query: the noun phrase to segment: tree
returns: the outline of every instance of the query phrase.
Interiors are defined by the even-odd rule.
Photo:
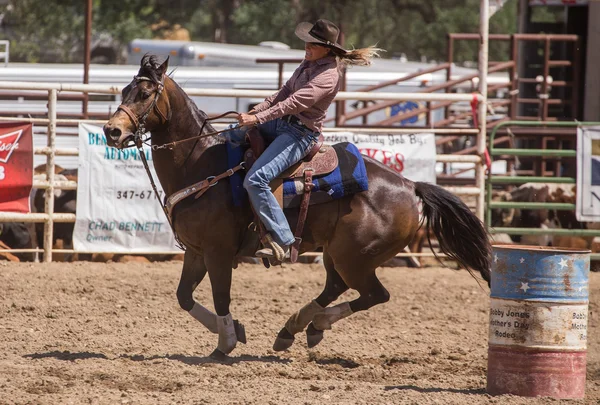
[[[446,59],[448,32],[478,32],[479,20],[479,0],[473,0],[252,0],[93,0],[93,34],[109,34],[116,44],[125,45],[135,38],[151,38],[160,35],[152,29],[169,29],[177,24],[189,30],[193,40],[253,44],[268,40],[282,41],[298,49],[304,45],[294,36],[294,28],[299,21],[315,21],[319,18],[327,18],[337,23],[343,31],[343,43],[347,48],[375,45],[388,50],[384,56],[391,57],[404,54],[413,60],[427,59],[441,61]],[[0,7],[3,17],[3,37],[11,40],[11,52],[15,60],[37,61],[47,59],[50,54],[55,62],[68,62],[82,59],[85,0],[10,0],[9,6]],[[490,32],[513,33],[516,29],[517,0],[510,0],[490,21]],[[455,61],[477,60],[477,42],[458,43],[454,55]],[[506,45],[490,47],[490,59],[497,59],[508,49]]]
[[[78,4],[61,4],[57,1],[49,0],[44,3],[44,7],[40,7],[40,2],[35,0],[20,0],[9,3],[5,8],[3,18],[4,38],[11,39],[11,52],[13,59],[35,61],[39,60],[43,53],[50,53],[49,57],[58,60],[68,60],[69,53],[78,42],[76,32],[83,32],[84,16],[83,9],[79,9]],[[66,14],[69,18],[63,18]]]
[[[13,0],[3,9],[2,38],[11,40],[11,55],[13,60],[35,62],[39,61],[52,62],[70,62],[83,60],[83,50],[85,15],[85,1],[77,0]],[[93,35],[100,33],[110,33],[116,44],[124,44],[136,37],[149,35],[148,22],[155,19],[155,7],[146,5],[149,1],[139,0],[93,0]]]

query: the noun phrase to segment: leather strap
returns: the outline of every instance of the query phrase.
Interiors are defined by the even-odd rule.
[[[237,171],[244,169],[245,163],[243,162],[238,165],[217,176],[211,177],[191,185],[172,194],[167,199],[163,208],[170,221],[172,217],[172,212],[176,204],[188,197],[193,193],[197,193],[195,198],[197,199],[206,192],[209,188],[213,186],[221,179],[232,176]]]
[[[142,123],[145,123],[148,114],[152,109],[156,111],[157,115],[159,116],[163,123],[167,123],[168,119],[166,115],[162,112],[158,106],[158,100],[162,93],[163,88],[162,83],[159,83],[159,90],[155,94],[153,101],[149,108],[141,116]],[[120,104],[116,111],[121,110],[128,116],[134,125],[136,132],[140,126],[140,119],[130,108],[123,104]],[[143,78],[146,80],[151,80],[149,79]]]
[[[200,182],[194,184],[184,189],[178,191],[172,194],[167,198],[165,204],[161,201],[147,162],[140,143],[138,149],[154,191],[165,213],[179,247],[183,250],[185,250],[184,245],[181,243],[173,225],[173,210],[176,204],[197,191],[196,199],[205,193],[208,189],[216,184],[220,179],[231,176],[238,171],[244,169],[245,162],[242,162],[238,165],[217,176],[208,178]]]
[[[135,130],[137,130],[139,126],[139,121],[137,117],[133,111],[125,105],[121,104],[117,109],[117,111],[120,110],[124,112],[130,119],[133,123],[135,128]]]
[[[169,121],[167,117],[160,109],[158,105],[158,103],[156,103],[154,107],[154,108],[161,119],[163,123],[167,123]]]
[[[324,142],[324,138],[322,134],[319,134],[318,140],[307,155],[303,160],[306,161],[310,161],[320,150]]]
[[[220,180],[233,175],[237,171],[243,169],[243,165],[239,165],[234,168],[226,170],[227,171],[216,176],[211,177],[210,180],[208,178],[199,183],[198,182],[196,187],[200,189],[196,194],[195,199],[197,199],[203,195],[208,189],[216,184]]]
[[[304,192],[301,203],[299,213],[298,220],[294,235],[295,237],[295,241],[291,248],[290,256],[290,260],[293,264],[298,260],[299,248],[302,241],[302,238],[301,238],[309,206],[311,192],[313,187],[312,180],[313,170],[306,170],[304,173]]]
[[[260,240],[263,245],[263,246],[267,247],[268,245],[266,240],[268,234],[262,222],[258,216],[252,205],[253,204],[250,204],[252,211],[254,214],[254,224],[257,228],[259,235]],[[262,260],[264,266],[268,269],[270,268],[270,263],[268,258],[263,257]]]

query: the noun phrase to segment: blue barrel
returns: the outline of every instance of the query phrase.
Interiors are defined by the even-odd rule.
[[[491,286],[487,386],[487,390],[491,395],[508,394],[524,396],[547,396],[557,398],[584,398],[586,378],[587,324],[588,315],[590,250],[552,248],[514,245],[494,245],[493,250]]]

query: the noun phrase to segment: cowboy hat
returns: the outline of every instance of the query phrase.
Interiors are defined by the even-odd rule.
[[[312,43],[318,43],[337,50],[343,54],[348,52],[340,45],[337,42],[340,32],[339,28],[332,22],[324,19],[320,19],[314,24],[307,22],[302,22],[297,25],[295,32],[296,36],[305,42]]]

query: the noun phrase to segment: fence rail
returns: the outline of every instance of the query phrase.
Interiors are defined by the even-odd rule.
[[[571,203],[529,202],[492,202],[492,185],[497,184],[505,185],[531,183],[576,184],[576,177],[514,176],[496,176],[489,174],[486,183],[486,213],[485,222],[491,234],[504,233],[510,235],[529,235],[586,236],[591,237],[600,236],[600,230],[588,229],[532,228],[504,227],[492,227],[492,209],[523,209],[534,210],[547,209],[567,211],[572,211],[576,210],[576,205]],[[491,157],[508,155],[517,156],[572,157],[576,157],[576,150],[507,149],[494,147],[494,140],[499,130],[504,127],[513,126],[538,128],[545,127],[567,127],[598,126],[600,122],[569,122],[543,121],[539,122],[525,121],[506,121],[496,125],[492,130],[489,139],[490,148],[489,153]],[[592,259],[600,259],[600,254],[592,254]]]
[[[0,221],[31,222],[44,222],[44,262],[52,261],[53,223],[75,222],[75,214],[55,213],[53,196],[55,189],[76,189],[77,183],[73,181],[56,181],[54,177],[56,156],[78,156],[77,148],[56,148],[56,126],[62,124],[76,125],[81,122],[101,124],[106,121],[92,120],[58,119],[56,115],[56,106],[59,92],[80,92],[87,93],[120,94],[121,86],[109,86],[78,84],[13,82],[0,82],[0,89],[17,90],[42,90],[48,92],[48,118],[30,118],[0,117],[0,121],[13,122],[28,122],[48,126],[48,143],[46,147],[36,148],[34,153],[46,156],[46,181],[35,181],[34,187],[46,190],[45,213],[20,214],[16,213],[0,212]],[[485,100],[480,94],[409,93],[338,92],[336,100],[354,100],[358,99],[383,100],[451,101],[455,102],[460,101]],[[416,133],[432,133],[462,135],[482,135],[482,128],[372,128],[358,127],[356,128],[325,128],[323,132],[350,132],[395,134]],[[194,89],[185,89],[190,96],[243,97],[265,97],[271,95],[272,91],[247,90]],[[482,159],[480,155],[436,155],[436,161],[446,163],[474,163],[476,172],[481,171]],[[482,218],[483,208],[481,203],[483,194],[483,183],[475,187],[447,187],[452,193],[477,197],[477,211]],[[72,249],[61,249],[66,253],[73,253]],[[405,253],[401,256],[411,255]],[[485,118],[485,108],[483,112]]]
[[[408,101],[418,100],[419,101],[451,101],[455,102],[476,100],[483,101],[482,96],[476,93],[472,94],[419,93],[347,92],[340,91],[336,96],[335,100],[385,100]],[[51,83],[35,82],[4,81],[0,83],[0,90],[36,90],[77,92],[107,94],[120,94],[123,86]],[[274,92],[270,90],[221,89],[220,89],[185,88],[185,92],[191,96],[234,97],[263,98],[271,96]]]

